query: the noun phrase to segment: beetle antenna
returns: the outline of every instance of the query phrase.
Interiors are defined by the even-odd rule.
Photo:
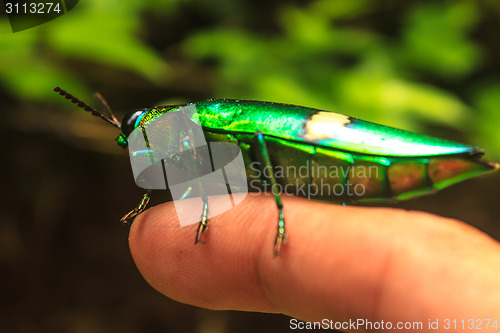
[[[100,102],[106,111],[108,115],[113,122],[117,124],[120,124],[120,122],[115,116],[108,104],[101,94],[98,92],[96,92],[95,95],[96,97]]]
[[[104,120],[119,129],[121,129],[120,123],[111,113],[107,104],[105,104],[110,114],[111,119],[107,118],[96,110],[77,98],[67,92],[59,87],[54,87],[54,91],[59,93],[60,95],[65,97],[66,99],[70,99],[72,103],[76,104],[81,108],[89,112],[93,115],[98,117]],[[100,98],[102,102],[103,101],[102,96]]]

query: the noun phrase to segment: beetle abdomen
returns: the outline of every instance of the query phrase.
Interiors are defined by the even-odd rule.
[[[497,164],[480,159],[480,154],[463,154],[434,157],[407,158],[374,156],[350,153],[271,137],[265,137],[273,166],[273,170],[262,170],[262,163],[255,158],[252,136],[240,134],[235,136],[243,152],[250,191],[270,191],[269,183],[262,184],[260,180],[268,178],[269,173],[273,172],[279,186],[279,192],[291,194],[311,199],[339,202],[358,202],[392,200],[402,200],[433,192],[458,182],[498,168]]]

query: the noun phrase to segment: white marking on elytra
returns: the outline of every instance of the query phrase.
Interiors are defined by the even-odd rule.
[[[311,119],[306,122],[305,127],[305,132],[303,136],[306,140],[319,141],[329,139],[336,137],[346,124],[350,123],[349,117],[338,113],[320,111],[312,116]]]

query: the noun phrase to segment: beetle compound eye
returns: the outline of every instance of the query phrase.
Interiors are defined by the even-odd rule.
[[[145,110],[137,110],[139,111],[134,111],[127,114],[124,117],[121,124],[121,129],[123,134],[128,137],[133,130],[135,129],[137,122],[146,112]]]

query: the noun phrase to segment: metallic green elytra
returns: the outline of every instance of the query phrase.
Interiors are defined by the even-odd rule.
[[[118,145],[128,148],[128,137],[135,128],[147,128],[160,116],[168,112],[174,112],[188,105],[195,105],[198,119],[192,119],[201,125],[207,142],[232,142],[240,147],[245,164],[249,191],[268,190],[274,195],[279,212],[277,234],[273,254],[279,254],[282,244],[286,241],[285,218],[280,194],[284,192],[311,199],[343,203],[389,200],[401,200],[436,191],[458,182],[499,168],[499,164],[482,159],[483,152],[480,148],[451,141],[414,133],[376,124],[333,112],[292,105],[257,101],[214,99],[184,105],[160,106],[128,113],[120,124],[112,114],[107,118],[59,88],[55,88],[61,95],[65,95],[75,103],[119,128],[121,132],[117,139]],[[147,207],[151,192],[147,192],[137,207],[122,218],[122,222],[129,223]],[[202,234],[208,227],[208,199],[203,198],[205,205],[194,243],[200,242]]]

